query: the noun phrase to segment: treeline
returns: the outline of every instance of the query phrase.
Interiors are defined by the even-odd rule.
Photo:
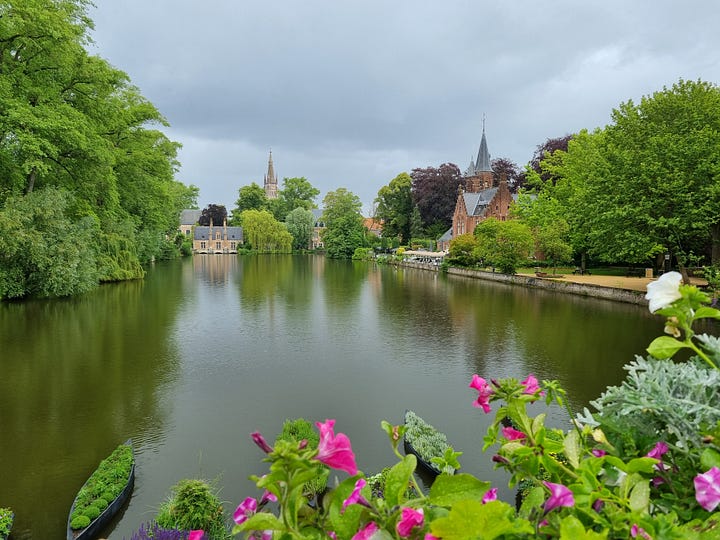
[[[102,282],[143,277],[142,264],[157,258],[174,257],[179,251],[174,242],[180,209],[195,207],[198,189],[175,181],[177,145],[159,130],[168,123],[153,105],[131,83],[128,75],[86,51],[92,24],[87,12],[90,2],[83,0],[11,0],[0,7],[0,299],[72,295],[92,289]]]

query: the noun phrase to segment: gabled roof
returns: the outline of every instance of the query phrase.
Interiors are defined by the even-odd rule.
[[[452,238],[452,227],[451,227],[440,237],[439,237],[437,241],[440,242],[450,241]]]
[[[180,216],[180,225],[195,225],[198,221],[202,213],[202,210],[186,209],[181,211]]]
[[[482,213],[496,194],[498,189],[496,186],[492,188],[489,188],[476,193],[468,192],[463,193],[463,196],[466,209],[469,216],[476,216]]]

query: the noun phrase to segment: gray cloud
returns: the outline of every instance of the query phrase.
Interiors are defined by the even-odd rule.
[[[608,124],[613,107],[671,85],[680,78],[718,81],[720,40],[714,27],[720,13],[720,5],[693,0],[682,5],[666,0],[576,2],[569,0],[548,3],[459,1],[429,2],[367,0],[363,2],[222,0],[126,0],[121,3],[103,0],[90,13],[96,24],[94,51],[124,71],[171,122],[170,137],[182,143],[180,180],[201,187],[200,204],[219,203],[232,207],[241,186],[262,180],[271,146],[279,177],[304,176],[323,193],[344,186],[360,196],[367,210],[380,187],[405,170],[454,162],[463,169],[479,145],[483,114],[487,115],[487,134],[492,157],[506,157],[522,165],[529,161],[536,146],[548,138]]]

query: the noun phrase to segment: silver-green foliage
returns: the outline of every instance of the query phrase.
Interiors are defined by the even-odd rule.
[[[599,398],[590,402],[597,412],[591,413],[587,408],[579,418],[582,423],[593,425],[602,425],[603,429],[611,428],[617,433],[633,433],[636,443],[649,443],[660,440],[669,442],[681,449],[702,447],[702,433],[714,427],[720,420],[720,371],[709,368],[696,357],[684,363],[677,363],[670,360],[645,359],[639,356],[625,368],[629,373],[620,386],[609,387]],[[708,336],[702,336],[707,340],[719,340]]]
[[[445,434],[437,430],[431,425],[412,411],[407,411],[405,418],[406,431],[404,436],[425,462],[430,463],[432,458],[436,457],[440,458],[444,456],[447,449],[450,448]],[[455,470],[445,471],[452,474]]]

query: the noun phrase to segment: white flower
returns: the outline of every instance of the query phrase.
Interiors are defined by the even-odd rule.
[[[676,300],[682,297],[679,288],[682,281],[682,275],[677,272],[669,272],[664,274],[656,281],[652,282],[647,285],[647,293],[645,297],[649,302],[649,310],[652,313],[671,304]]]

